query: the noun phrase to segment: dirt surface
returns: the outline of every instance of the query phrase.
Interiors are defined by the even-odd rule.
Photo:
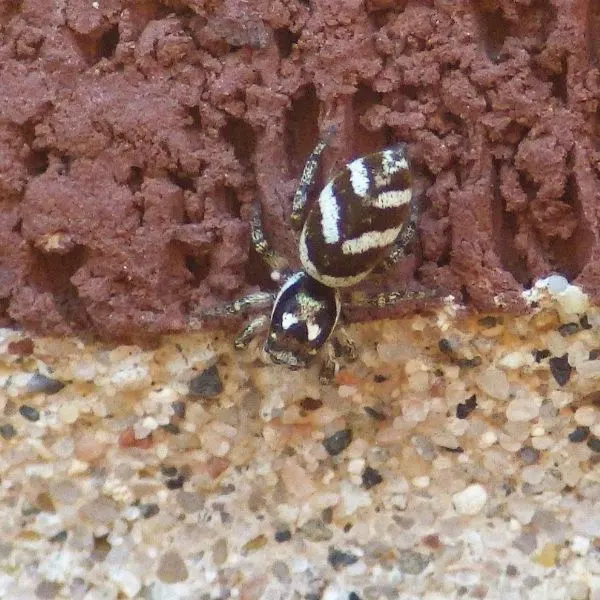
[[[437,288],[480,310],[521,308],[520,294],[536,277],[559,271],[600,300],[599,182],[600,4],[591,0],[493,0],[479,2],[374,0],[181,0],[129,2],[125,0],[8,0],[0,3],[0,304],[4,319],[46,333],[93,332],[120,339],[181,329],[191,309],[241,295],[268,279],[248,247],[249,203],[257,196],[263,203],[269,236],[276,248],[294,259],[296,243],[287,224],[292,194],[306,156],[321,131],[333,123],[338,131],[326,155],[324,177],[350,158],[400,140],[408,141],[423,211],[417,255],[384,276],[371,279],[369,289]]]

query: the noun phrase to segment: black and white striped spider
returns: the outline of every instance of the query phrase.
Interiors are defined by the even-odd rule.
[[[330,134],[320,140],[308,158],[292,204],[291,224],[293,229],[300,232],[299,255],[303,270],[292,272],[285,260],[273,251],[264,236],[259,202],[255,202],[251,223],[251,242],[270,268],[272,279],[282,284],[278,293],[258,292],[194,316],[194,320],[268,309],[272,306],[270,316],[264,314],[253,319],[235,338],[235,347],[242,350],[259,333],[268,331],[264,349],[274,362],[297,368],[307,367],[321,348],[326,346],[327,354],[321,377],[327,381],[334,376],[337,366],[331,337],[340,318],[342,304],[339,289],[356,284],[368,276],[375,267],[392,265],[405,256],[415,237],[418,206],[412,198],[410,169],[403,144],[358,158],[348,164],[329,181],[313,204],[307,209],[308,193],[315,180],[319,161]],[[429,292],[405,292],[382,293],[362,301],[361,306],[385,306],[405,300],[429,296]],[[344,335],[339,341],[348,356],[353,357],[355,353],[352,342]]]

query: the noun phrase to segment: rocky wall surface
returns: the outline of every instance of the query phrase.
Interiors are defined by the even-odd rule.
[[[325,158],[323,179],[348,159],[402,140],[407,141],[423,211],[416,257],[366,284],[368,289],[436,288],[479,310],[522,308],[521,292],[537,277],[557,271],[583,287],[596,301],[600,296],[599,194],[600,5],[592,0],[491,0],[483,2],[360,0],[151,1],[15,0],[0,4],[0,310],[5,322],[52,334],[91,332],[119,340],[183,330],[186,316],[195,308],[231,299],[268,282],[267,272],[249,249],[248,222],[250,201],[259,197],[265,210],[268,234],[275,247],[294,260],[296,243],[288,225],[292,194],[307,154],[327,125],[338,129]]]

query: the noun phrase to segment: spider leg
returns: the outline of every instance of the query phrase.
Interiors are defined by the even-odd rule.
[[[266,315],[262,315],[255,318],[246,325],[235,337],[234,344],[235,349],[241,350],[247,347],[254,337],[268,329],[270,318]]]
[[[356,360],[358,356],[355,342],[352,339],[345,328],[340,326],[336,330],[334,334],[336,340],[339,346],[340,354],[348,360],[352,362]]]
[[[417,236],[417,224],[420,214],[419,204],[413,200],[410,207],[410,211],[406,221],[394,243],[394,245],[388,256],[378,266],[378,268],[385,271],[410,254],[410,248],[414,242]]]
[[[404,290],[397,292],[385,292],[358,299],[354,299],[344,303],[344,308],[354,308],[367,307],[382,308],[398,304],[402,302],[423,299],[439,297],[439,290],[424,290],[418,291]]]
[[[238,299],[230,303],[225,303],[203,310],[194,311],[189,318],[189,322],[190,326],[198,328],[202,326],[202,322],[206,319],[231,316],[252,310],[260,310],[268,308],[273,304],[275,297],[275,292],[257,292]]]
[[[324,360],[319,375],[320,382],[323,384],[328,384],[334,379],[339,369],[339,366],[336,358],[334,346],[331,340],[329,340],[325,343],[324,354]]]
[[[290,217],[292,228],[297,231],[301,230],[303,213],[307,203],[309,190],[314,183],[316,178],[317,171],[322,153],[335,131],[334,127],[329,127],[323,136],[317,143],[315,147],[309,155],[305,164],[303,172],[297,189],[294,195],[292,206],[292,212]]]
[[[252,213],[250,223],[251,242],[255,250],[263,259],[271,271],[271,276],[274,280],[278,280],[282,271],[287,271],[288,265],[286,259],[274,251],[265,237],[264,232],[261,207],[259,202],[255,201],[252,206]]]

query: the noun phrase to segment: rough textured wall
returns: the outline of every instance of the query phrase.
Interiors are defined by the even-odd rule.
[[[54,334],[88,330],[119,339],[181,328],[191,308],[238,296],[267,279],[256,257],[248,253],[248,206],[255,196],[262,200],[273,245],[293,258],[296,245],[287,225],[291,195],[307,154],[322,127],[335,123],[339,130],[326,157],[324,176],[347,159],[398,140],[409,141],[418,192],[424,205],[417,256],[369,285],[373,288],[436,287],[481,310],[502,304],[515,310],[523,287],[542,274],[558,270],[600,298],[599,186],[600,4],[592,0],[403,1],[397,0],[139,0],[6,0],[0,6],[0,310],[6,320]]]

